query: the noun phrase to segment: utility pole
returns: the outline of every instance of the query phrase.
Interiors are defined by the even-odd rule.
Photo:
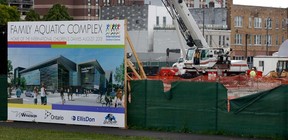
[[[245,59],[247,59],[248,55],[248,46],[247,48],[248,40],[248,34],[245,34]]]
[[[269,39],[268,35],[268,31],[269,27],[267,26],[270,26],[271,22],[272,21],[270,17],[268,17],[266,23],[266,55],[268,56],[269,55],[268,48],[268,43],[269,43],[268,39]]]
[[[203,23],[202,27],[203,25],[202,30],[203,34],[202,32],[204,38],[204,29],[205,23],[204,25],[205,17],[205,7],[203,3],[202,7],[203,13]],[[204,0],[201,1],[204,3]],[[207,40],[206,39],[206,41],[207,41]]]

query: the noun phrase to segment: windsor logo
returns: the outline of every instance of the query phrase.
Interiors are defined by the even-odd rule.
[[[120,26],[122,25],[118,24],[107,24],[106,27],[106,40],[109,41],[120,41]]]
[[[37,118],[37,115],[32,113],[31,111],[26,111],[22,112],[16,111],[11,111],[16,114],[15,116],[19,118],[33,118],[33,119]]]
[[[45,115],[44,119],[58,120],[64,120],[64,117],[60,115],[54,115],[50,112],[46,110],[45,111]]]
[[[70,118],[74,121],[87,122],[95,122],[96,120],[97,119],[86,116],[73,116]]]
[[[107,116],[106,116],[104,121],[103,124],[117,125],[116,117],[112,114],[107,114]]]

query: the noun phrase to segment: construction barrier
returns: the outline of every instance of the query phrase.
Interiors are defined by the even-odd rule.
[[[156,80],[141,80],[139,81],[131,81],[131,103],[128,104],[128,126],[131,127],[135,126],[136,127],[151,128],[163,130],[191,132],[195,131],[204,132],[215,131],[220,132],[251,136],[281,137],[288,138],[288,112],[287,108],[288,98],[288,85],[282,85],[273,89],[232,100],[230,100],[231,107],[231,111],[228,113],[227,102],[227,90],[222,84],[214,82],[187,82],[183,81],[179,82],[172,82],[170,90],[164,93],[164,85],[162,81]]]
[[[3,75],[0,75],[0,121],[6,121],[7,119],[7,99],[8,95],[7,90],[7,76]]]
[[[256,135],[263,136],[276,136],[283,137],[287,139],[288,137],[288,85],[281,85],[281,86],[265,91],[261,92],[235,99],[230,100],[231,109],[230,113],[224,112],[219,114],[219,124],[221,124],[219,128],[220,129],[231,132],[241,134],[251,135],[256,136]]]
[[[138,126],[142,127],[172,130],[190,130],[194,131],[207,130],[217,130],[217,123],[218,111],[221,110],[226,111],[227,94],[227,90],[223,85],[218,83],[186,82],[174,82],[172,83],[170,91],[164,92],[164,87],[162,81],[154,80],[144,80],[140,81],[131,81],[131,94],[132,100],[130,104],[128,104],[128,126]]]

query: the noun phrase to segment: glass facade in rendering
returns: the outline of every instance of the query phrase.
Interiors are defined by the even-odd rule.
[[[80,77],[81,81],[80,83],[82,88],[94,91],[94,93],[100,93],[98,92],[104,93],[106,89],[105,74],[105,73],[97,61],[93,61],[93,62],[84,63],[79,65]]]

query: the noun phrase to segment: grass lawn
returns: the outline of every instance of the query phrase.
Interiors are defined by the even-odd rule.
[[[134,139],[141,140],[157,140],[153,138],[144,137],[128,136],[120,136],[101,134],[88,133],[72,132],[56,131],[48,130],[44,130],[28,129],[20,128],[4,127],[0,126],[0,140],[136,140]]]

